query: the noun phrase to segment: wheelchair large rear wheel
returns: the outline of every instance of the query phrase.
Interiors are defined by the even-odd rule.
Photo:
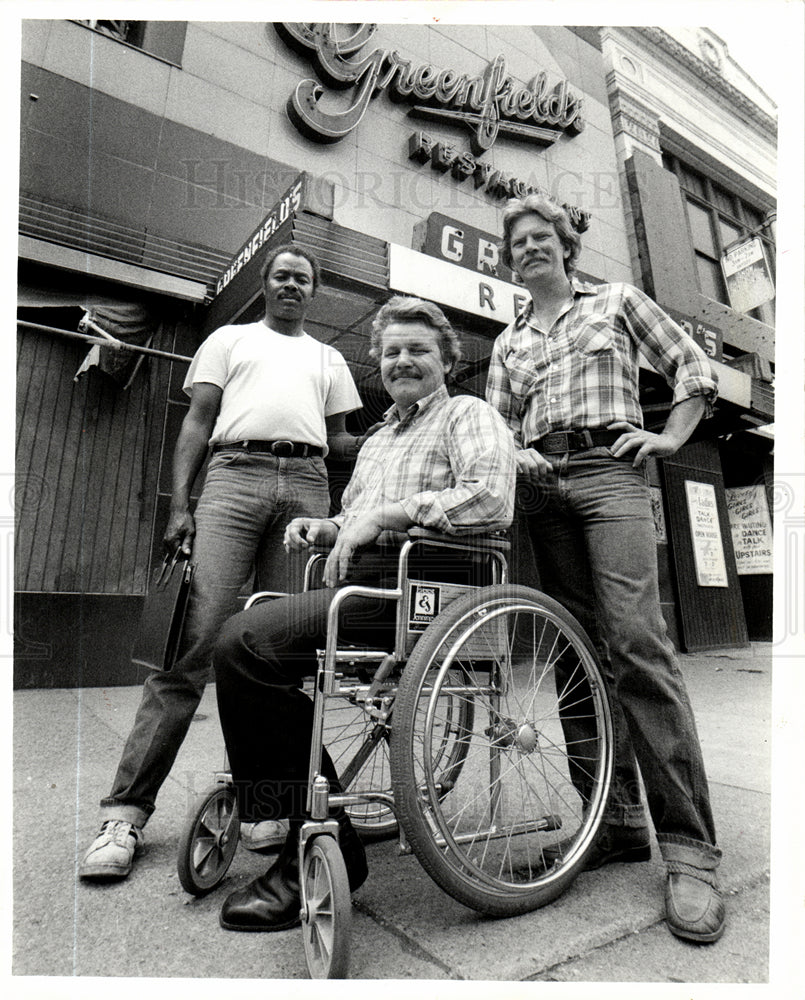
[[[492,916],[511,916],[543,906],[561,894],[582,869],[602,817],[611,778],[613,750],[612,724],[605,685],[592,645],[577,622],[556,602],[529,587],[497,585],[473,591],[456,600],[430,625],[410,656],[398,690],[391,747],[392,773],[398,816],[416,857],[439,886],[462,903]],[[447,705],[454,714],[463,703],[472,703],[474,709],[457,741],[462,763],[452,775],[454,787],[443,787],[444,715]]]
[[[179,842],[178,853],[178,871],[180,882],[185,890],[193,895],[200,896],[210,892],[220,884],[229,868],[237,847],[239,836],[239,821],[235,791],[232,785],[220,783],[211,787],[198,798],[188,817]]]

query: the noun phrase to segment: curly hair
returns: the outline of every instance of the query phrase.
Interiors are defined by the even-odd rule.
[[[321,278],[319,262],[312,252],[303,247],[288,243],[278,246],[270,251],[261,265],[260,272],[262,284],[265,285],[267,276],[275,260],[284,252],[306,260],[311,266],[313,274],[312,287],[313,293],[317,290]]]
[[[374,318],[371,330],[371,342],[370,355],[378,361],[382,351],[382,336],[388,326],[394,323],[422,323],[437,332],[442,361],[450,366],[449,370],[452,374],[462,355],[459,337],[440,308],[433,303],[419,298],[407,296],[394,296],[383,305]]]
[[[512,229],[519,219],[529,214],[535,214],[554,226],[564,249],[570,251],[564,262],[566,274],[570,275],[574,270],[581,251],[581,239],[577,230],[573,227],[567,210],[557,202],[546,195],[535,193],[523,199],[512,199],[507,202],[503,214],[503,238],[500,247],[501,260],[508,268],[513,268],[510,242]]]

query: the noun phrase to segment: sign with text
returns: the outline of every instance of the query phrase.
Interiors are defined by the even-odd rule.
[[[761,484],[742,487],[730,488],[725,490],[737,570],[739,575],[752,575],[769,574],[773,572],[772,526],[765,488]]]
[[[496,55],[481,74],[462,71],[452,66],[441,67],[404,58],[398,50],[368,46],[377,32],[377,24],[341,24],[333,22],[276,22],[275,28],[290,47],[311,60],[322,83],[312,79],[301,80],[287,101],[288,118],[304,136],[325,144],[340,141],[360,124],[371,101],[385,90],[394,101],[405,101],[413,105],[409,113],[450,125],[462,125],[470,130],[472,149],[478,156],[492,147],[499,134],[541,146],[552,145],[561,135],[576,136],[584,129],[583,100],[563,78],[551,87],[546,71],[535,67],[534,79],[528,86],[508,74],[504,55]],[[351,91],[349,107],[328,111],[324,87],[338,92]]]
[[[232,260],[230,264],[218,280],[216,286],[216,296],[220,293],[239,272],[247,264],[255,257],[266,242],[273,236],[282,230],[289,232],[289,226],[301,206],[304,194],[305,177],[302,173],[294,182],[273,207],[257,229],[251,235]]]
[[[741,312],[747,312],[775,298],[775,289],[763,242],[758,236],[728,250],[722,255],[721,263],[731,307]]]
[[[706,324],[676,310],[663,306],[664,311],[702,348],[709,358],[718,361],[723,361],[723,334],[722,330],[710,324]]]
[[[214,297],[205,311],[200,330],[205,336],[222,325],[243,321],[242,317],[257,308],[257,300],[263,297],[263,287],[260,272],[263,261],[271,248],[291,241],[294,217],[304,205],[307,189],[307,176],[302,172],[273,206],[264,219],[234,256],[217,281]]]
[[[428,299],[445,306],[490,319],[502,325],[510,324],[528,300],[528,293],[522,287],[454,265],[446,260],[440,260],[396,244],[389,244],[389,262],[390,288],[395,291]]]
[[[714,486],[710,484],[686,480],[685,484],[698,586],[704,587],[728,587],[728,582]]]
[[[467,269],[512,283],[514,272],[500,261],[499,238],[435,211],[414,227],[415,248],[424,254],[456,264]]]

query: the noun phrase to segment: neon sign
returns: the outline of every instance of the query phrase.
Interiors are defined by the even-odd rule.
[[[376,48],[364,55],[362,51],[377,30],[373,23],[347,26],[330,23],[301,23],[285,22],[276,24],[277,31],[292,48],[310,58],[321,80],[333,89],[355,89],[352,103],[343,111],[328,111],[320,107],[325,88],[312,78],[299,83],[288,101],[288,116],[300,132],[316,142],[333,143],[341,140],[359,125],[372,98],[384,90],[394,99],[412,102],[411,114],[434,120],[463,124],[470,128],[472,149],[476,156],[490,149],[500,134],[547,147],[565,133],[573,136],[583,131],[582,98],[571,91],[565,79],[550,89],[546,72],[539,72],[530,86],[522,86],[507,75],[504,55],[496,55],[482,76],[471,76],[451,68],[438,69],[428,63],[414,64],[394,50]]]

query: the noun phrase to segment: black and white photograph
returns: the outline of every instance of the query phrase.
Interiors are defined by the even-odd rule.
[[[16,294],[16,343],[9,351],[2,496],[11,824],[5,893],[9,996],[36,998],[179,989],[205,996],[241,987],[286,997],[319,996],[325,978],[345,992],[499,997],[802,996],[803,873],[805,445],[803,337],[803,0],[628,4],[323,0],[317,3],[31,2],[1,9],[10,146],[4,229],[8,304]]]

